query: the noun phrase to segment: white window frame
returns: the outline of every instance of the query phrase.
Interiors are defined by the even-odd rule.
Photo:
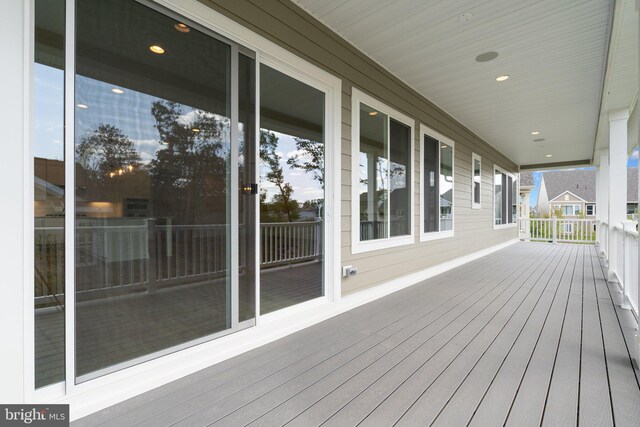
[[[585,207],[585,215],[588,216],[595,216],[596,214],[596,205],[594,204],[586,204]],[[589,207],[593,208],[590,210],[592,210],[591,214],[589,214]]]
[[[482,195],[482,163],[481,156],[473,152],[472,151],[471,168],[471,209],[481,209]],[[474,197],[475,172],[475,163],[476,159],[479,163],[480,167],[479,196],[479,201],[480,202],[476,203]]]
[[[414,154],[415,120],[408,116],[390,107],[369,95],[355,88],[352,88],[351,117],[351,230],[351,253],[354,254],[396,247],[415,243],[414,229],[415,225],[414,214]],[[410,203],[409,220],[409,227],[410,233],[404,236],[398,236],[366,241],[360,241],[360,224],[359,163],[360,141],[360,104],[364,104],[388,116],[388,120],[393,119],[410,128],[410,148],[409,146],[411,173],[407,178],[409,187],[408,191]],[[386,131],[389,132],[389,126]]]
[[[455,233],[455,214],[456,210],[455,195],[455,141],[432,129],[422,124],[420,124],[420,168],[419,172],[420,176],[420,242],[428,241],[446,238],[454,237]],[[452,226],[451,230],[428,232],[424,232],[424,222],[425,218],[424,211],[425,202],[424,195],[424,191],[426,183],[424,171],[424,139],[426,135],[437,140],[442,144],[452,147],[452,175],[453,179],[452,186]],[[439,156],[438,163],[438,180],[440,175],[441,159]],[[438,204],[437,208],[438,216],[440,216],[440,199],[438,196]],[[438,221],[438,227],[440,227],[440,218]],[[438,148],[440,153],[441,147]]]
[[[516,175],[507,171],[499,166],[494,164],[492,178],[492,186],[491,186],[493,195],[492,196],[493,200],[492,211],[492,221],[494,230],[498,229],[511,228],[517,226],[517,218],[512,218],[513,222],[512,223],[502,224],[499,225],[495,224],[495,207],[496,203],[495,184],[495,176],[496,172],[504,173],[507,177],[511,177],[517,183],[516,188],[516,195],[520,194],[519,193],[519,181]],[[505,211],[508,216],[508,210],[512,209],[509,203]],[[502,190],[508,192],[508,188]],[[509,198],[507,195],[507,203]]]

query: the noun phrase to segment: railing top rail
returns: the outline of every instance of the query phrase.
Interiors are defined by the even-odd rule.
[[[308,221],[290,222],[283,222],[263,223],[259,224],[264,227],[275,226],[281,226],[302,225],[311,225],[318,224],[322,221],[316,220],[312,221]]]

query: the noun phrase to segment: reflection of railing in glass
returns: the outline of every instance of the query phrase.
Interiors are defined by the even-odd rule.
[[[90,292],[125,287],[140,286],[140,291],[149,290],[153,291],[155,286],[191,283],[209,279],[225,277],[227,270],[226,247],[227,225],[156,225],[155,220],[141,219],[134,225],[85,226],[79,225],[76,229],[76,267],[95,279],[82,282],[85,286],[77,291],[87,293],[87,298],[91,300]],[[316,260],[321,256],[322,222],[318,221],[261,224],[261,266],[266,267]],[[39,227],[35,230],[43,243],[36,245],[36,261],[44,265],[50,263],[61,264],[63,259],[49,256],[63,245],[64,234],[62,227]],[[55,268],[59,273],[59,280],[50,281],[49,286],[39,286],[36,291],[36,298],[49,298],[62,292],[63,268]],[[244,268],[246,261],[244,254],[240,254],[240,270]],[[155,267],[150,264],[150,253],[155,253]],[[240,239],[244,231],[240,225]]]
[[[261,267],[293,263],[318,259],[321,255],[322,229],[322,222],[318,221],[303,222],[265,223],[261,224]]]

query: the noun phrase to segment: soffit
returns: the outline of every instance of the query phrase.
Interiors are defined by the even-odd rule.
[[[518,164],[538,164],[577,161],[591,158],[594,148],[608,47],[613,0],[561,1],[500,0],[482,1],[460,0],[292,0],[312,15]],[[495,50],[500,56],[489,62],[475,62],[476,55]],[[494,78],[505,73],[510,79],[499,84]],[[532,136],[531,131],[541,131],[540,135]],[[472,15],[466,23],[464,13]]]

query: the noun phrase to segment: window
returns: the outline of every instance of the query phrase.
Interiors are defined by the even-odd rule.
[[[472,189],[472,209],[481,209],[481,157],[473,152],[472,154],[472,183],[471,181]]]
[[[432,130],[422,126],[421,133],[421,241],[453,236],[454,190],[454,142]]]
[[[578,215],[581,209],[580,205],[563,205],[562,208],[562,212],[564,216],[573,216]]]
[[[573,223],[563,223],[563,229],[562,229],[564,234],[573,234]]]
[[[511,225],[515,224],[517,217],[517,196],[518,192],[517,185],[518,185],[517,178],[499,168],[494,166],[494,227]]]
[[[586,214],[587,216],[591,216],[595,215],[595,205],[587,205],[586,208]]]
[[[412,162],[413,120],[353,88],[352,103],[352,172],[352,208],[354,213],[352,223],[352,237],[354,253],[413,243],[412,186]]]

